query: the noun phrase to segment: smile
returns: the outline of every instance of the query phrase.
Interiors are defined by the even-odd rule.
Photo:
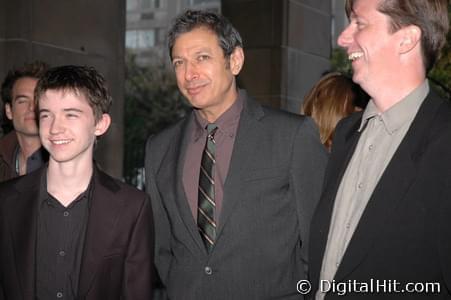
[[[352,52],[354,53],[350,53],[348,57],[349,60],[354,61],[362,57],[363,57],[363,53],[361,52]]]
[[[198,85],[200,86],[191,87],[187,87],[186,89],[189,94],[197,94],[204,86],[202,85]]]
[[[71,142],[71,140],[51,140],[51,143],[58,145],[67,144]]]

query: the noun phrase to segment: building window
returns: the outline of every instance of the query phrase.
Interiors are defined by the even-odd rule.
[[[156,9],[161,8],[161,0],[141,0],[141,8],[144,9]]]
[[[138,1],[136,0],[127,0],[126,3],[126,10],[129,11],[133,11],[138,9]]]
[[[155,46],[155,30],[151,29],[147,29],[149,30],[127,30],[126,33],[126,48],[133,49],[141,49],[139,50],[147,49],[151,48]]]
[[[221,1],[216,0],[191,0],[191,5],[197,5],[205,3],[217,3]]]

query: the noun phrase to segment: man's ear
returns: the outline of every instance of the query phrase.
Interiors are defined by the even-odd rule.
[[[12,108],[10,103],[5,103],[5,113],[8,119],[11,120],[13,119]]]
[[[104,113],[100,119],[101,120],[98,120],[95,126],[95,134],[96,136],[100,136],[104,134],[108,129],[111,123],[111,118],[109,114]]]
[[[244,62],[244,52],[242,48],[240,47],[235,47],[235,48],[230,56],[230,61],[229,59],[230,64],[230,68],[232,72],[235,76],[239,74],[243,66]]]
[[[402,54],[409,52],[417,46],[420,42],[422,33],[421,34],[421,30],[418,26],[412,25],[410,25],[400,29],[401,38],[400,45],[399,49]]]

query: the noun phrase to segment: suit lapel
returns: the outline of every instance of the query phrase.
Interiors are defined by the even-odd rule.
[[[125,202],[118,199],[114,195],[120,187],[104,173],[96,169],[94,173],[94,184],[90,204],[88,222],[80,271],[79,295],[83,296],[88,292],[99,265],[102,262],[106,252],[112,242],[115,231],[120,229],[116,227],[116,223]]]
[[[243,180],[248,169],[246,164],[255,151],[255,145],[258,145],[259,133],[262,130],[258,121],[260,119],[265,115],[260,105],[250,98],[245,97],[244,106],[242,111],[231,158],[228,174],[224,184],[223,205],[219,220],[219,225],[217,233],[217,240],[219,239],[225,225],[238,202],[242,199],[241,195]]]
[[[35,299],[35,270],[36,262],[35,251],[36,245],[37,225],[39,185],[43,168],[23,179],[15,185],[18,192],[15,201],[15,210],[11,212],[10,217],[12,239],[15,253],[15,261],[17,269],[17,276],[23,290],[24,299]]]
[[[163,169],[157,170],[156,181],[161,181],[159,186],[166,187],[164,190],[164,197],[168,205],[173,201],[177,209],[176,214],[177,212],[190,235],[193,242],[192,247],[197,248],[197,250],[192,252],[200,255],[207,255],[207,252],[199,234],[196,222],[193,217],[186,195],[183,185],[183,171],[187,147],[189,143],[191,128],[189,127],[193,125],[194,112],[191,112],[180,125],[177,132],[173,137],[174,143],[172,143],[168,153],[163,159],[161,165],[168,166],[167,169]]]
[[[417,175],[417,168],[416,163],[424,147],[427,136],[427,130],[432,122],[438,108],[438,102],[432,100],[432,96],[428,96],[425,100],[401,143],[380,179],[365,209],[344,256],[335,278],[338,280],[342,279],[359,265],[379,237],[380,227],[387,223],[385,221],[396,208],[402,200]]]

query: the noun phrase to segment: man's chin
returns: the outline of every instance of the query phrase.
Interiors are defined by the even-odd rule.
[[[39,132],[36,128],[35,132],[34,130],[16,130],[17,133],[25,137],[34,138],[39,137]]]

